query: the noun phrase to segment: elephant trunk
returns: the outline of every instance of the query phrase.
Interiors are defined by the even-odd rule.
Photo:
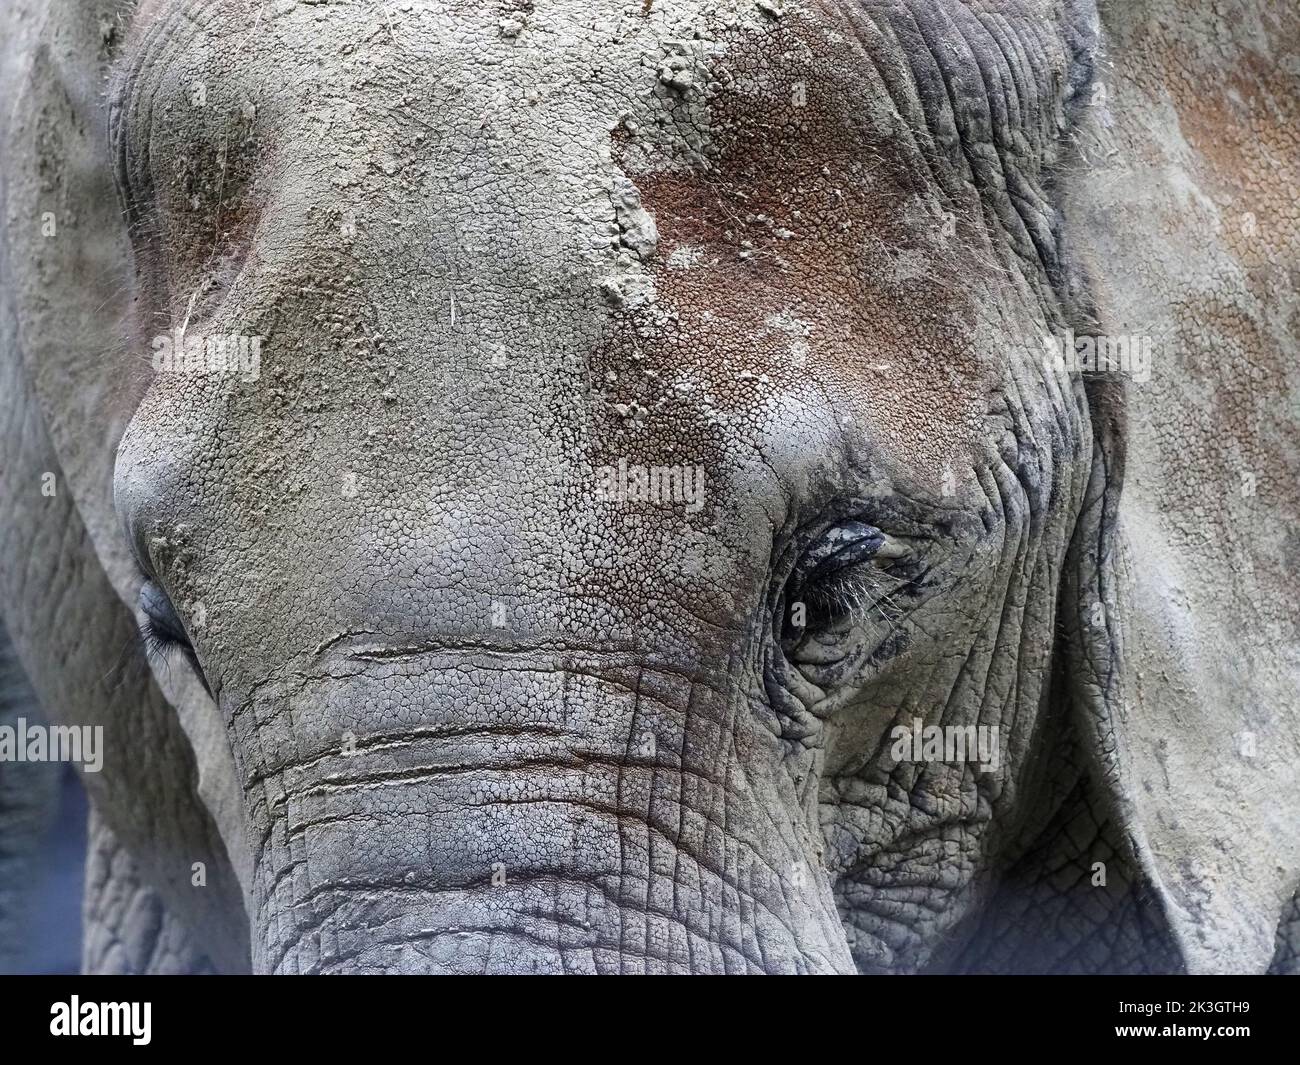
[[[793,808],[775,736],[755,728],[745,708],[716,694],[728,688],[612,656],[532,655],[524,662],[498,652],[401,650],[353,653],[317,672],[265,685],[231,717],[234,729],[256,731],[234,746],[260,756],[244,767],[249,810],[264,830],[257,860],[255,967],[272,972],[498,972],[853,971],[828,883],[816,860],[815,825],[780,813]],[[770,745],[770,757],[756,758],[750,746],[741,772],[738,752],[756,742]]]

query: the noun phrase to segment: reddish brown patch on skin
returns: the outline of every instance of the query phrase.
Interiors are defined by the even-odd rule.
[[[1295,78],[1285,77],[1255,54],[1243,51],[1241,66],[1225,72],[1223,90],[1207,92],[1203,84],[1174,83],[1180,91],[1175,95],[1183,134],[1206,164],[1214,188],[1233,201],[1228,215],[1255,214],[1255,226],[1229,225],[1223,231],[1223,244],[1249,269],[1275,267],[1291,256],[1300,233],[1300,206],[1293,193],[1300,184],[1300,112],[1295,95]],[[1169,62],[1172,70],[1191,68],[1190,60],[1174,55]]]
[[[1201,59],[1166,26],[1148,36],[1149,48],[1140,62],[1129,62],[1123,73],[1153,95],[1168,97],[1178,114],[1178,127],[1197,161],[1194,174],[1198,186],[1218,207],[1218,219],[1187,210],[1170,211],[1162,221],[1167,233],[1183,239],[1193,224],[1215,228],[1204,236],[1241,266],[1240,273],[1223,277],[1223,298],[1206,299],[1203,293],[1177,304],[1178,332],[1168,340],[1181,352],[1184,365],[1195,365],[1214,382],[1210,435],[1233,441],[1232,451],[1207,452],[1200,457],[1207,482],[1236,486],[1243,468],[1258,471],[1283,468],[1288,456],[1300,452],[1300,432],[1292,421],[1277,419],[1278,385],[1290,377],[1285,353],[1269,335],[1271,327],[1260,310],[1285,305],[1280,293],[1294,286],[1297,268],[1294,250],[1300,240],[1300,209],[1293,192],[1300,183],[1300,119],[1293,78],[1280,73],[1275,64],[1247,49],[1238,49],[1208,83]],[[1248,299],[1230,294],[1243,283]],[[1261,434],[1261,426],[1272,426],[1272,433]],[[1292,310],[1292,334],[1298,320]]]
[[[978,322],[981,268],[964,248],[975,239],[966,218],[954,214],[956,234],[943,235],[944,220],[926,181],[870,118],[881,97],[862,50],[802,23],[776,26],[759,36],[734,35],[712,73],[716,86],[708,107],[716,156],[709,169],[634,172],[623,136],[614,139],[615,160],[629,169],[660,232],[653,270],[660,309],[671,312],[671,323],[650,329],[628,322],[613,338],[598,369],[617,368],[619,351],[635,347],[646,367],[662,377],[684,372],[699,376],[733,413],[747,417],[774,393],[799,395],[803,401],[869,427],[890,442],[913,474],[930,482],[970,442],[969,427],[980,414],[992,381],[970,344]]]

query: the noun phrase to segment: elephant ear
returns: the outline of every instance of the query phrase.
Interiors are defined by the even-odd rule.
[[[122,51],[138,5],[135,0],[8,0],[0,6],[0,161],[0,317],[12,331],[0,339],[0,369],[21,378],[24,393],[13,390],[3,397],[20,410],[25,402],[39,408],[13,429],[38,425],[57,461],[44,466],[60,502],[72,503],[64,542],[85,531],[87,564],[104,572],[80,575],[75,594],[113,618],[134,612],[142,579],[120,528],[113,501],[113,471],[118,440],[152,377],[143,345],[132,333],[135,274],[130,235],[114,181],[108,138],[107,99],[110,70]],[[241,799],[223,726],[202,685],[186,670],[173,670],[157,679],[198,757],[200,794],[245,882],[249,875]],[[114,663],[122,659],[122,645],[99,647],[111,638],[106,632],[61,634]],[[19,468],[16,444],[5,456],[11,473]],[[37,641],[53,655],[54,634]],[[5,517],[21,524],[17,508]]]
[[[4,147],[6,287],[18,324],[20,349],[63,474],[97,553],[118,592],[130,603],[138,591],[138,578],[116,518],[113,501],[113,470],[117,441],[149,382],[148,366],[131,354],[127,331],[135,295],[133,262],[128,229],[115,187],[107,139],[105,109],[109,70],[121,49],[135,3],[122,0],[84,0],[80,2],[16,0],[6,14]]]
[[[1123,0],[1103,7],[1111,63],[1082,152],[1085,166],[1068,206],[1073,243],[1085,247],[1103,335],[1150,339],[1149,378],[1141,358],[1129,364],[1125,425],[1113,386],[1091,383],[1098,468],[1074,547],[1077,702],[1081,729],[1092,738],[1095,768],[1133,855],[1158,899],[1189,971],[1263,971],[1269,967],[1279,923],[1300,883],[1300,331],[1296,321],[1300,215],[1294,210],[1294,189],[1300,186],[1300,8],[1267,0]]]

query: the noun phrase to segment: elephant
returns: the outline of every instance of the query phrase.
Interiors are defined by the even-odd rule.
[[[1300,11],[1264,0],[543,0],[408,0],[10,0],[1,16],[0,619],[34,700],[52,723],[104,730],[101,771],[82,773],[91,806],[81,964],[94,973],[1288,973],[1300,953],[1300,331],[1297,327]]]

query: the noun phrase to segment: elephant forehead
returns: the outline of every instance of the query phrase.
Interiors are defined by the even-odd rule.
[[[669,461],[670,454],[711,462],[770,440],[825,439],[828,427],[853,421],[931,480],[978,436],[984,400],[1012,348],[1030,343],[1038,312],[1014,298],[979,225],[980,200],[967,181],[944,184],[917,143],[943,125],[929,100],[948,63],[982,73],[957,21],[906,18],[895,5],[654,2],[602,14],[583,3],[540,4],[530,11],[416,2],[357,11],[332,5],[264,4],[250,22],[243,4],[146,4],[118,86],[128,194],[147,221],[171,319],[219,333],[265,336],[263,372],[302,382],[342,374],[352,407],[382,412],[394,393],[460,406],[462,423],[518,416],[541,434],[558,410],[600,463]],[[1045,46],[1046,5],[1003,4],[1013,24],[993,50],[1005,66],[997,117],[1022,109],[1007,137],[1029,144],[1038,75],[1049,81],[1062,49]],[[279,402],[270,388],[233,404],[221,389],[221,416],[263,419]],[[504,368],[516,378],[490,397],[469,385]],[[206,378],[168,380],[162,392],[210,392]],[[336,358],[322,359],[321,333],[329,331]]]

